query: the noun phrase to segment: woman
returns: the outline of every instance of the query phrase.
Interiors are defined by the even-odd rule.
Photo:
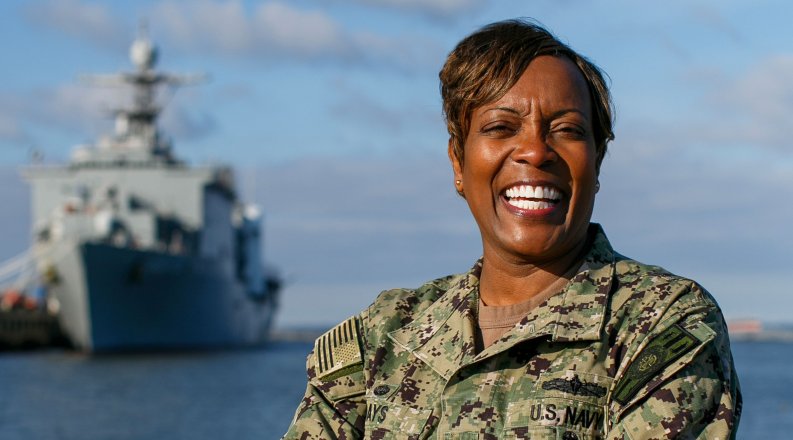
[[[307,361],[309,387],[285,438],[550,439],[607,439],[732,438],[738,425],[741,401],[723,318],[713,298],[696,283],[616,254],[599,225],[590,224],[600,165],[612,136],[611,100],[600,70],[535,24],[513,20],[492,24],[467,37],[451,52],[439,76],[450,140],[448,149],[458,193],[467,201],[482,236],[483,256],[468,273],[441,278],[414,289],[399,289],[383,292],[369,308],[320,337]]]

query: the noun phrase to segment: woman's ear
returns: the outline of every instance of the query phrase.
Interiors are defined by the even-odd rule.
[[[452,166],[454,179],[454,185],[457,193],[464,197],[463,177],[462,168],[462,164],[457,156],[453,147],[452,141],[450,138],[448,145],[447,153]]]

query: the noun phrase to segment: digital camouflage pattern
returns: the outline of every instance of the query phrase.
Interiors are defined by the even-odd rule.
[[[285,439],[555,439],[559,440],[699,438],[712,440],[734,438],[740,415],[741,398],[722,315],[712,297],[694,282],[615,254],[599,226],[593,225],[594,237],[582,268],[561,292],[540,305],[493,345],[476,354],[475,333],[480,262],[469,273],[437,279],[416,289],[399,289],[383,292],[368,309],[352,319],[358,331],[362,362],[341,376],[319,375],[316,349],[307,360],[308,388]]]

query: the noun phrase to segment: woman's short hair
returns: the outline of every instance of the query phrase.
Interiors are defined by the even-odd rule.
[[[597,154],[598,169],[607,150],[607,143],[615,137],[612,130],[613,118],[613,107],[609,89],[602,72],[596,65],[561,42],[542,26],[525,19],[512,19],[489,24],[462,40],[449,55],[439,74],[443,108],[452,147],[457,158],[462,163],[464,158],[463,147],[470,125],[473,109],[499,99],[516,83],[531,61],[540,55],[565,56],[578,66],[588,86],[594,114],[593,128]]]

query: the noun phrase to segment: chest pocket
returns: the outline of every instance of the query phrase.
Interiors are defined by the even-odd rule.
[[[510,402],[507,407],[504,439],[561,440],[598,440],[605,437],[604,424],[606,416],[606,395],[613,380],[609,377],[569,370],[560,372],[548,372],[541,374],[527,399]]]
[[[428,422],[433,410],[427,409],[415,409],[390,402],[384,399],[374,398],[367,398],[365,433],[365,439],[381,439],[385,440],[396,439],[408,439],[413,440],[424,439],[428,433]]]

